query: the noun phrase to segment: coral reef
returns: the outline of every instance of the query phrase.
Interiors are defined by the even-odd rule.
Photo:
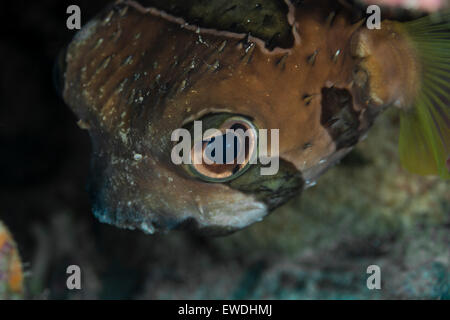
[[[0,220],[0,299],[9,299],[20,298],[23,293],[23,275],[21,262],[17,247],[10,233]]]

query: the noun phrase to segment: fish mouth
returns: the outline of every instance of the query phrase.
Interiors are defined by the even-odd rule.
[[[188,213],[186,218],[182,218],[177,224],[175,229],[180,229],[192,231],[207,236],[224,236],[246,228],[262,220],[269,212],[267,205],[241,193],[242,197],[234,198],[232,202],[218,199],[199,209],[202,214],[194,213]]]

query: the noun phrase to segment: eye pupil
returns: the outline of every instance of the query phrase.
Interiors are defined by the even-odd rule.
[[[222,136],[222,156],[221,163],[223,164],[228,163],[236,159],[241,149],[241,146],[238,137],[233,133],[228,133]],[[220,159],[215,159],[216,155],[216,149],[214,143],[216,141],[216,137],[212,137],[207,143],[205,149],[205,153],[208,157],[210,155],[212,159],[209,160],[215,161],[214,160],[218,161]]]
[[[215,155],[215,147],[210,153],[208,152],[207,151],[215,146],[213,144],[215,141],[215,137],[213,137],[207,144],[207,146],[205,148],[205,154],[211,154],[211,155],[214,159]],[[213,160],[212,158],[211,160]]]
[[[239,141],[236,135],[232,133],[227,133],[224,137],[224,141],[229,142],[229,139],[230,140],[234,141],[230,144],[231,143],[224,143],[223,158],[223,163],[225,163],[231,160],[235,160],[237,157],[239,149],[240,151],[240,146]],[[229,155],[228,157],[226,156]]]

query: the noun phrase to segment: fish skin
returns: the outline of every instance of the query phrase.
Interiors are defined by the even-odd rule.
[[[212,1],[192,0],[183,1],[175,0],[140,0],[139,2],[144,8],[153,7],[168,13],[174,16],[181,17],[188,23],[203,28],[221,30],[227,30],[235,33],[248,34],[265,41],[267,47],[271,49],[278,47],[286,48],[291,47],[294,41],[292,33],[291,26],[286,18],[289,8],[283,1],[263,0],[249,0],[245,1],[237,0],[216,0]]]
[[[354,81],[362,59],[354,55],[352,40],[360,25],[351,23],[346,14],[338,14],[328,21],[334,7],[329,1],[305,1],[297,7],[287,2],[288,14],[286,18],[292,29],[293,43],[291,47],[268,48],[264,39],[228,31],[200,28],[153,8],[146,8],[136,2],[120,1],[106,9],[80,31],[69,45],[64,59],[63,98],[79,118],[83,127],[89,130],[93,145],[91,177],[89,186],[94,214],[103,222],[126,228],[152,233],[186,227],[215,235],[225,234],[239,230],[261,220],[274,208],[288,200],[347,154],[366,133],[376,117],[390,101],[379,103],[370,99],[369,79]],[[252,119],[258,128],[280,129],[280,173],[272,179],[257,177],[254,170],[229,183],[207,183],[189,176],[179,167],[172,164],[170,157],[172,131],[199,117],[216,112],[245,115]]]

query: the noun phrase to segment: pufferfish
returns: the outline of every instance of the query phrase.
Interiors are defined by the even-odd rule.
[[[89,189],[94,214],[102,222],[129,229],[139,229],[150,234],[184,227],[212,235],[228,234],[260,221],[273,210],[316,181],[319,176],[350,152],[365,136],[379,114],[391,105],[401,111],[400,160],[413,173],[437,175],[449,179],[450,133],[449,89],[450,63],[449,13],[443,14],[440,21],[428,17],[405,23],[383,20],[380,29],[369,29],[353,7],[342,1],[312,0],[299,1],[259,0],[217,0],[211,1],[143,0],[138,1],[116,1],[80,30],[59,58],[59,82],[62,96],[79,119],[79,126],[88,130],[92,140],[93,151]],[[261,175],[262,163],[175,165],[171,157],[174,145],[172,134],[178,127],[192,131],[194,121],[202,121],[203,129],[216,128],[221,136],[230,128],[279,130],[278,151],[267,156],[279,159],[279,171],[273,175]],[[240,145],[255,146],[256,135],[251,135]],[[210,140],[201,141],[201,151],[208,147]]]

